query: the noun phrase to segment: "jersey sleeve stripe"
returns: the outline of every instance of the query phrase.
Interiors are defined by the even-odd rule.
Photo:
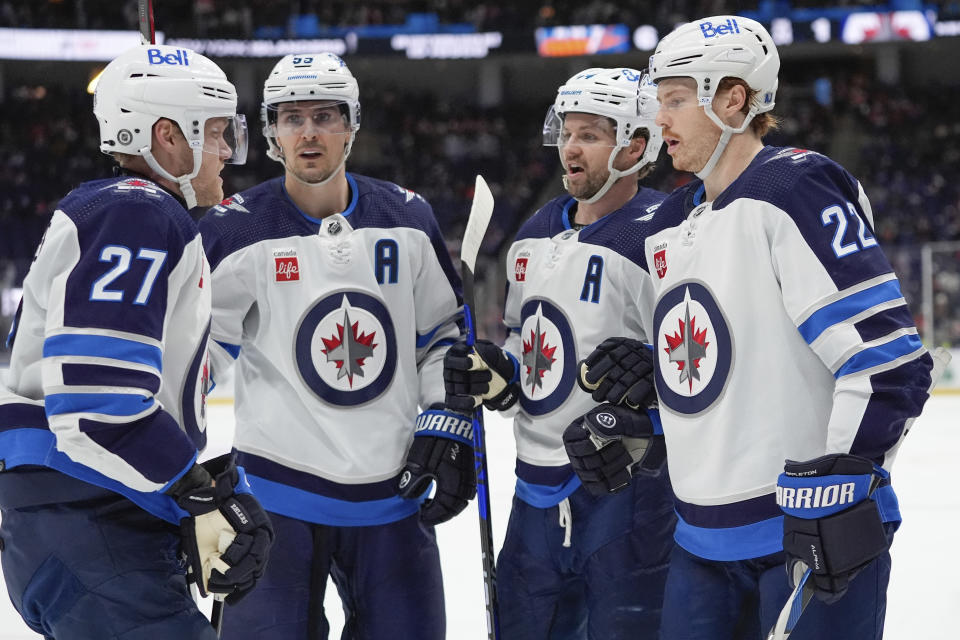
[[[808,344],[812,344],[824,331],[837,324],[846,321],[879,305],[903,298],[898,280],[890,280],[864,290],[858,291],[825,306],[816,311],[806,320],[798,326],[798,330]]]
[[[43,352],[43,357],[72,356],[96,356],[153,366],[158,372],[162,370],[162,352],[159,347],[121,338],[98,335],[70,334],[62,334],[49,337],[44,341]]]
[[[851,357],[835,371],[834,377],[838,379],[845,376],[861,372],[898,361],[905,356],[925,351],[923,345],[917,334],[904,335],[878,346],[862,350]]]
[[[439,330],[445,325],[440,325],[425,334],[417,334],[416,341],[416,348],[420,349],[425,347],[429,345],[433,339],[438,330]]]
[[[61,368],[64,385],[85,386],[122,387],[132,387],[141,388],[153,393],[157,393],[161,385],[161,378],[154,371],[143,371],[120,367],[89,364],[63,363]]]
[[[236,345],[218,340],[213,341],[225,351],[235,360],[239,357],[241,350],[241,345]]]
[[[151,396],[143,396],[135,394],[100,393],[54,393],[46,396],[46,412],[48,416],[54,416],[74,413],[97,414],[109,416],[136,416],[152,409],[155,404],[155,399]]]

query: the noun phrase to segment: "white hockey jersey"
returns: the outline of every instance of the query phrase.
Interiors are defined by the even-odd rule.
[[[681,226],[653,234],[646,242],[647,261],[657,265],[653,275],[656,297],[654,346],[657,357],[656,381],[679,520],[675,537],[680,545],[698,556],[718,560],[753,558],[781,550],[782,516],[773,494],[785,459],[802,461],[830,453],[850,453],[867,457],[888,468],[903,435],[927,398],[933,361],[920,341],[894,272],[874,237],[871,207],[859,183],[845,170],[822,155],[800,149],[764,147],[746,170],[713,202],[702,203],[703,185],[699,180],[670,194],[656,214],[688,216]],[[883,516],[896,520],[896,501],[889,486],[876,493]]]
[[[644,241],[650,232],[682,222],[680,213],[671,221],[670,216],[651,213],[666,194],[643,188],[622,208],[579,230],[571,227],[571,211],[577,200],[565,195],[548,202],[522,226],[507,255],[507,290],[504,319],[509,331],[504,347],[520,362],[520,409],[513,420],[517,447],[517,497],[534,506],[544,508],[556,505],[580,486],[563,447],[562,434],[566,427],[597,404],[576,383],[578,363],[610,336],[626,336],[647,340],[650,334],[654,294],[643,251]]]
[[[255,493],[269,511],[317,523],[348,526],[387,523],[415,513],[420,503],[395,496],[397,479],[412,439],[418,408],[443,402],[442,359],[445,348],[461,335],[462,315],[461,287],[431,209],[421,197],[394,184],[347,173],[351,199],[346,211],[316,220],[299,211],[287,195],[279,177],[231,197],[209,211],[199,224],[213,272],[212,379],[236,360],[236,449]]]
[[[149,512],[175,523],[186,514],[163,492],[191,466],[205,444],[204,397],[210,309],[209,270],[197,228],[181,203],[153,182],[135,176],[88,182],[73,190],[58,205],[24,284],[21,305],[9,338],[12,343],[11,365],[0,393],[0,466],[41,465],[125,495]]]

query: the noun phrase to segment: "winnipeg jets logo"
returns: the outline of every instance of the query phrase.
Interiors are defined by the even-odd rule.
[[[359,321],[351,323],[348,309],[343,309],[343,322],[336,325],[337,335],[330,338],[321,338],[326,348],[322,350],[328,363],[334,363],[338,370],[337,379],[347,378],[349,385],[352,389],[354,376],[363,377],[364,373],[363,366],[366,359],[372,356],[377,345],[374,341],[376,331],[367,334],[358,329]]]
[[[568,397],[575,386],[577,362],[576,343],[570,323],[559,306],[544,298],[526,299],[521,308],[520,344],[520,403],[529,415],[544,415],[557,409]]]
[[[535,329],[530,331],[530,341],[523,339],[523,364],[526,370],[525,386],[529,387],[529,392],[532,398],[537,388],[543,388],[543,376],[552,369],[552,365],[557,360],[553,356],[556,350],[556,346],[550,346],[546,341],[546,333],[541,331],[540,319],[538,316]]]
[[[734,346],[724,313],[710,290],[699,281],[688,281],[671,288],[658,300],[654,315],[655,337],[654,352],[657,359],[655,374],[658,394],[663,405],[676,412],[693,416],[708,408],[720,397],[729,379],[734,357]]]
[[[700,362],[707,354],[707,349],[706,330],[697,330],[695,325],[696,319],[691,318],[689,300],[685,303],[684,319],[679,321],[679,331],[664,336],[668,346],[665,350],[669,357],[669,362],[677,364],[680,372],[679,381],[688,383],[688,389],[692,393],[694,380],[700,380]]]
[[[396,370],[396,334],[390,314],[380,300],[367,293],[341,290],[330,294],[313,305],[305,314],[298,327],[295,339],[296,364],[302,380],[318,397],[332,404],[344,406],[362,404],[382,394],[389,386]]]

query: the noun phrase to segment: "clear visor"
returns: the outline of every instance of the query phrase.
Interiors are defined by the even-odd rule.
[[[211,117],[206,121],[203,148],[203,152],[218,155],[226,164],[244,164],[247,158],[248,146],[248,133],[245,115],[241,114],[227,117]]]
[[[561,147],[569,145],[598,146],[613,149],[616,145],[616,133],[615,126],[609,118],[600,115],[575,112],[568,112],[561,114],[556,111],[555,106],[551,106],[548,111],[543,126],[543,145]]]
[[[347,134],[351,133],[348,104],[344,101],[310,101],[308,102],[285,102],[267,106],[268,126],[274,128],[276,135],[282,136],[316,131],[325,134]]]

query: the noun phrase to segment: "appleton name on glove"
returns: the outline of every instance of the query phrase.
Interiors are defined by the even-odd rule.
[[[899,521],[899,511],[891,488],[886,481],[888,473],[868,459],[848,454],[832,454],[804,462],[787,461],[776,488],[777,502],[785,513],[783,546],[788,558],[788,576],[793,577],[792,564],[802,562],[813,571],[811,576],[819,599],[828,602],[836,601],[846,593],[850,582],[867,564],[887,551],[890,543],[883,523]]]

